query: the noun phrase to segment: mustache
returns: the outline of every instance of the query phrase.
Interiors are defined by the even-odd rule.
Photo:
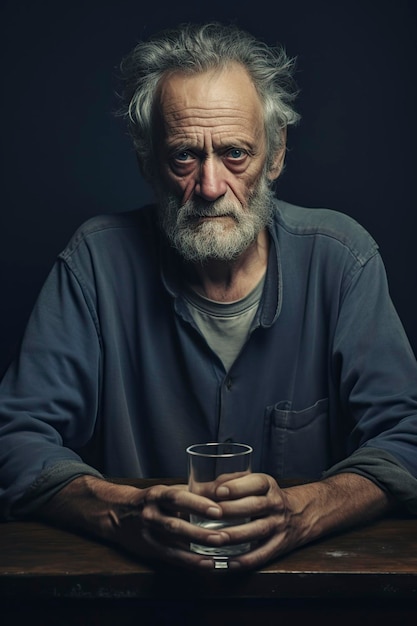
[[[231,217],[239,221],[239,212],[235,205],[229,202],[197,202],[193,200],[188,202],[180,208],[179,213],[180,219],[189,220],[193,220],[206,217]]]

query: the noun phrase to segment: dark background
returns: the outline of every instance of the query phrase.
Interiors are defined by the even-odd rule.
[[[415,244],[416,118],[417,33],[414,0],[289,1],[209,2],[196,8],[196,2],[149,2],[146,7],[140,0],[3,1],[0,10],[1,75],[0,296],[0,372],[14,352],[38,292],[56,256],[80,223],[96,213],[120,211],[140,206],[151,196],[140,178],[132,148],[121,119],[115,118],[118,63],[139,39],[161,28],[185,21],[216,19],[234,22],[270,43],[283,42],[289,54],[298,57],[297,81],[301,89],[298,105],[303,120],[290,134],[287,167],[278,187],[278,195],[288,201],[309,206],[325,206],[347,213],[363,224],[378,241],[387,270],[392,296],[415,351],[417,347],[417,307],[416,286],[417,248]]]

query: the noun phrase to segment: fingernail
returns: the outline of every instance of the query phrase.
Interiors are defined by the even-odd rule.
[[[208,508],[207,513],[210,517],[221,517],[221,509],[212,506]]]
[[[229,489],[228,488],[224,486],[220,486],[216,491],[216,495],[219,497],[228,497],[230,493]]]
[[[209,535],[209,538],[208,536],[207,540],[209,543],[217,545],[221,545],[223,542],[223,536],[220,534],[216,534],[218,535]]]

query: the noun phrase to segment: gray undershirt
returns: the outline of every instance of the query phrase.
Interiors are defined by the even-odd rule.
[[[227,372],[239,354],[249,335],[252,322],[258,307],[262,294],[264,282],[264,277],[251,292],[241,300],[228,303],[219,302],[203,297],[189,287],[184,295],[191,314],[197,326],[211,348],[219,356]]]

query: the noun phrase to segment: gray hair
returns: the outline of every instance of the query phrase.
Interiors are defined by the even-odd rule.
[[[284,141],[283,129],[298,122],[299,116],[291,105],[297,94],[293,74],[295,61],[288,56],[282,46],[271,47],[236,26],[228,26],[214,22],[203,25],[186,24],[174,29],[164,31],[139,44],[121,61],[121,75],[124,85],[120,114],[126,119],[142,171],[146,178],[152,178],[155,161],[153,143],[154,138],[153,123],[154,100],[159,83],[164,76],[173,72],[196,74],[215,69],[222,69],[234,61],[244,66],[251,78],[263,105],[267,145],[268,165],[272,162],[274,156],[282,146]]]

